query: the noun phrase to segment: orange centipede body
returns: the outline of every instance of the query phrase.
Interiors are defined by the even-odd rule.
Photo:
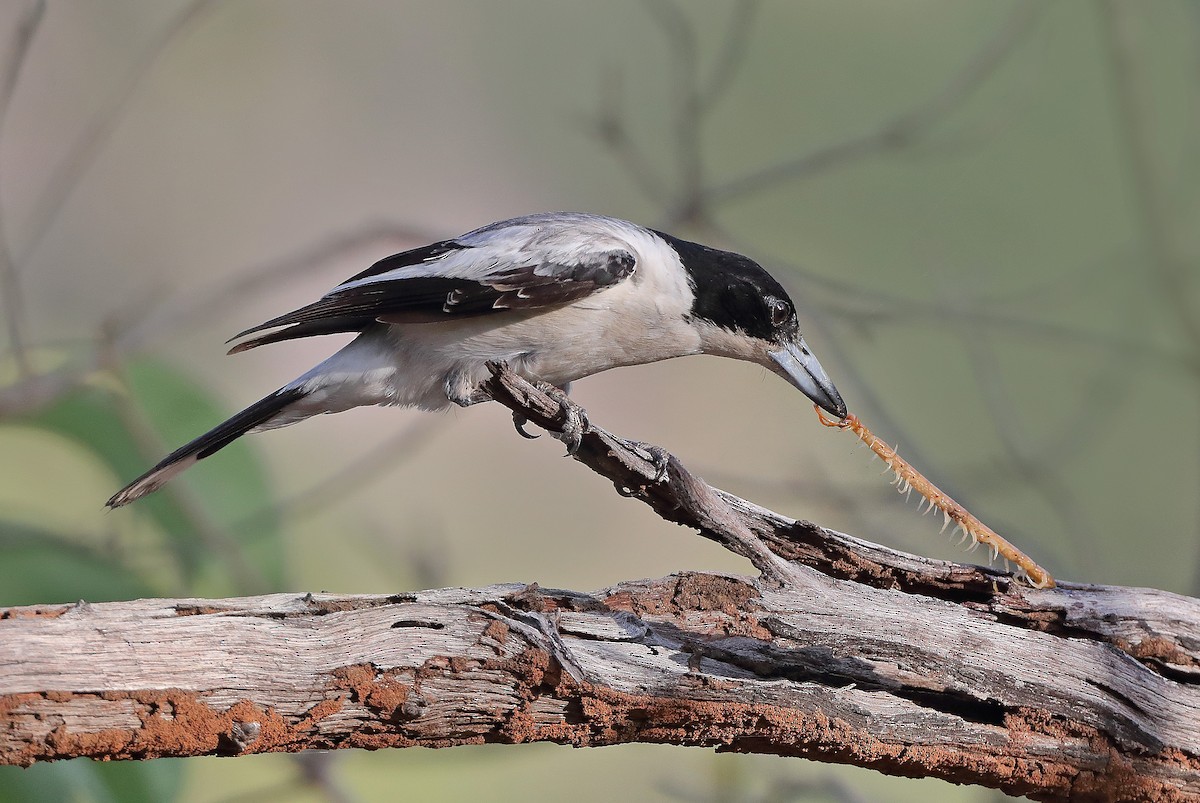
[[[942,530],[953,520],[971,539],[974,545],[981,543],[992,550],[993,558],[1000,557],[1013,563],[1035,588],[1049,588],[1055,585],[1053,577],[1029,557],[974,516],[925,477],[900,456],[897,451],[872,433],[855,414],[848,414],[843,420],[829,419],[819,407],[814,407],[823,426],[850,430],[894,472],[898,491],[906,494],[915,490],[928,502],[929,506],[942,511],[945,519]]]

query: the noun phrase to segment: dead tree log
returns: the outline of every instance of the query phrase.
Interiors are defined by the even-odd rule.
[[[337,748],[546,741],[582,746],[648,741],[787,755],[868,766],[888,773],[977,783],[1042,800],[1200,800],[1200,601],[1153,590],[1069,584],[1037,591],[987,568],[922,559],[777,515],[705,485],[670,457],[587,426],[577,457],[630,494],[753,560],[761,578],[690,573],[584,593],[519,586],[440,590],[389,596],[277,595],[225,600],[162,600],[0,609],[0,763],[22,764],[73,757],[136,758]],[[568,417],[557,401],[498,367],[492,395],[541,426],[560,430]]]

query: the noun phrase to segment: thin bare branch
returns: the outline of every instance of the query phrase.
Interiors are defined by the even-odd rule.
[[[733,10],[729,29],[708,80],[706,84],[697,91],[701,110],[707,112],[722,98],[745,61],[750,48],[750,33],[762,7],[762,0],[741,0]]]
[[[1125,162],[1141,239],[1162,306],[1169,312],[1187,342],[1189,370],[1197,381],[1196,421],[1200,423],[1200,309],[1192,302],[1195,297],[1194,265],[1180,256],[1158,169],[1154,161],[1149,110],[1142,108],[1143,96],[1139,88],[1131,14],[1142,9],[1105,0],[1098,7],[1105,39],[1116,111],[1116,124],[1125,152]],[[1193,588],[1200,590],[1200,565],[1193,580]],[[1200,507],[1193,526],[1200,532]]]
[[[860,330],[900,323],[936,326],[974,326],[1040,342],[1052,342],[1136,359],[1138,364],[1172,373],[1191,366],[1190,355],[1165,349],[1147,341],[1140,341],[1102,331],[1082,330],[1051,321],[1040,320],[1025,314],[1015,315],[1001,309],[1006,299],[977,296],[952,304],[936,299],[898,297],[861,284],[823,275],[796,263],[773,257],[763,262],[802,282],[806,307],[816,310],[830,322],[843,323]],[[704,228],[715,240],[744,253],[755,254],[759,249],[735,236],[722,226],[711,222]],[[1088,282],[1096,282],[1096,266],[1088,264],[1069,274],[1062,280],[1069,283],[1071,275],[1086,276]],[[1034,292],[1034,288],[1027,288],[1024,292]]]
[[[673,0],[644,0],[643,4],[669,44],[673,53],[674,89],[671,94],[676,106],[674,114],[673,152],[677,162],[679,188],[676,194],[680,209],[676,214],[684,221],[695,223],[704,219],[704,206],[698,201],[703,197],[704,175],[700,137],[704,112],[699,89],[699,58],[696,31],[690,19]]]
[[[107,143],[131,100],[146,79],[152,74],[156,64],[175,42],[192,29],[205,13],[216,5],[216,0],[191,0],[163,31],[152,46],[146,50],[115,91],[108,97],[98,113],[84,129],[63,161],[53,170],[40,198],[33,206],[30,229],[23,248],[15,259],[22,266],[37,249],[56,219],[60,210]]]
[[[759,0],[742,0],[734,10],[729,29],[709,79],[703,86],[700,73],[698,44],[695,26],[679,5],[669,0],[644,0],[644,7],[666,40],[673,55],[671,97],[674,103],[672,114],[673,145],[671,151],[676,163],[677,189],[672,190],[651,160],[647,159],[631,137],[629,126],[620,104],[619,73],[607,80],[599,114],[588,122],[587,130],[615,155],[624,167],[628,176],[649,199],[672,207],[672,219],[703,226],[707,221],[704,193],[705,175],[700,141],[704,118],[727,89],[748,52],[749,33],[760,6]]]
[[[131,353],[168,334],[175,334],[212,319],[226,308],[242,302],[252,295],[271,289],[280,281],[294,281],[318,271],[325,270],[344,259],[345,255],[369,248],[379,248],[381,256],[437,240],[441,236],[432,231],[398,222],[380,222],[367,224],[303,246],[281,257],[232,271],[230,279],[207,288],[187,288],[141,317],[138,322],[118,333],[116,344],[120,353]]]
[[[1116,125],[1125,149],[1125,162],[1142,241],[1165,308],[1169,310],[1190,342],[1193,372],[1200,378],[1200,313],[1191,303],[1194,293],[1189,277],[1195,267],[1179,258],[1157,167],[1154,162],[1149,110],[1142,108],[1142,98],[1138,86],[1131,17],[1140,7],[1105,0],[1098,5],[1106,42],[1116,113]]]
[[[5,43],[4,52],[8,55],[0,68],[0,129],[4,126],[12,97],[19,80],[21,71],[26,59],[29,47],[44,16],[45,8],[45,0],[36,0],[29,3],[19,18],[10,42]]]
[[[91,354],[88,359],[43,373],[31,375],[0,388],[0,419],[12,418],[33,413],[53,403],[69,392],[77,388],[83,380],[97,365],[98,358],[97,354]]]
[[[1035,455],[1029,446],[1020,424],[1012,413],[1010,395],[1004,382],[1000,363],[989,340],[968,329],[961,333],[969,351],[972,371],[1005,454],[1015,474],[1023,479],[1026,486],[1039,496],[1058,519],[1063,530],[1073,544],[1069,553],[1079,564],[1073,568],[1086,576],[1094,575],[1097,568],[1091,541],[1094,530],[1075,494],[1041,450]]]
[[[866,157],[904,148],[971,97],[1006,61],[1033,26],[1045,5],[1035,0],[1030,0],[1021,5],[993,37],[931,98],[869,131],[817,149],[805,155],[779,163],[708,188],[705,192],[708,203],[721,204],[788,182],[806,179]]]
[[[651,201],[664,204],[670,202],[671,194],[667,183],[661,176],[658,167],[646,156],[633,138],[623,106],[623,86],[622,73],[615,67],[610,67],[603,78],[598,109],[595,113],[582,116],[580,122],[585,133],[594,138],[614,155],[636,187]]]
[[[239,304],[284,278],[293,279],[328,267],[346,254],[378,244],[386,253],[438,239],[433,233],[401,224],[372,224],[307,246],[287,256],[235,271],[231,280],[207,289],[186,288],[162,304],[146,303],[133,306],[132,314],[105,326],[105,330],[83,355],[56,369],[32,376],[0,388],[0,419],[36,412],[75,388],[95,371],[111,367],[111,360],[122,360],[144,349],[156,340],[208,321],[225,308]],[[77,343],[65,347],[79,348]]]
[[[19,378],[31,377],[33,369],[28,357],[25,336],[27,317],[20,280],[8,243],[4,216],[0,210],[0,299],[10,345]],[[45,3],[39,0],[28,5],[20,16],[11,41],[5,43],[4,50],[7,56],[0,69],[0,134],[3,133],[7,113],[32,41],[44,15]]]

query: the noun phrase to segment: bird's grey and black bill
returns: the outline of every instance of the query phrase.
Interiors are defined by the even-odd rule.
[[[782,370],[780,374],[824,410],[840,418],[845,418],[847,411],[845,402],[814,355],[810,351],[803,337],[776,350],[770,351],[769,355]]]

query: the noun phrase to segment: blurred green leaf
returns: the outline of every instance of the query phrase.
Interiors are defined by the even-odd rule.
[[[85,385],[25,420],[26,424],[46,429],[74,440],[92,452],[110,467],[116,478],[131,479],[149,467],[118,408],[119,403],[112,389]],[[196,538],[191,524],[178,502],[166,494],[158,494],[139,503],[141,512],[152,517],[171,541],[185,578],[193,577],[204,557],[200,539]],[[97,499],[97,507],[104,501]]]
[[[0,548],[5,558],[0,564],[0,604],[7,605],[72,602],[81,599],[92,601],[106,601],[151,596],[155,590],[133,569],[124,565],[110,552],[22,523],[0,520]]]
[[[184,759],[160,759],[151,761],[90,762],[89,766],[96,786],[95,800],[111,799],[115,803],[150,803],[172,800],[179,794],[184,767]],[[101,791],[107,794],[106,799],[100,796]]]
[[[238,523],[253,515],[257,526],[251,531],[238,531],[238,542],[250,563],[263,577],[272,591],[283,586],[284,566],[278,514],[270,511],[273,494],[263,463],[255,449],[243,441],[237,441],[191,470],[180,479],[195,491],[204,510],[224,530],[231,532]],[[140,360],[129,365],[127,372],[128,380],[135,397],[163,443],[171,450],[212,428],[235,412],[213,398],[209,390],[181,372],[156,360]],[[150,466],[145,465],[125,478],[129,480]],[[164,495],[160,492],[135,504]]]
[[[51,764],[38,764],[28,768],[0,767],[0,803],[147,803],[173,800],[177,797],[181,786],[183,766],[182,760],[166,759],[144,762],[97,762],[86,758]]]
[[[130,510],[113,515],[149,515],[166,537],[190,592],[199,577],[238,578],[217,590],[248,591],[282,587],[283,565],[277,515],[256,515],[256,528],[234,543],[226,534],[228,526],[269,506],[270,495],[264,469],[252,450],[237,442],[221,452],[211,465],[202,464],[162,491],[138,501]],[[205,387],[159,360],[143,359],[127,365],[128,398],[115,389],[98,386],[83,386],[22,422],[73,439],[95,454],[112,470],[116,482],[128,481],[148,469],[155,458],[146,457],[145,434],[131,431],[131,421],[142,417],[166,450],[195,437],[225,418],[229,411],[215,401]],[[255,573],[262,578],[255,589],[245,588]]]

